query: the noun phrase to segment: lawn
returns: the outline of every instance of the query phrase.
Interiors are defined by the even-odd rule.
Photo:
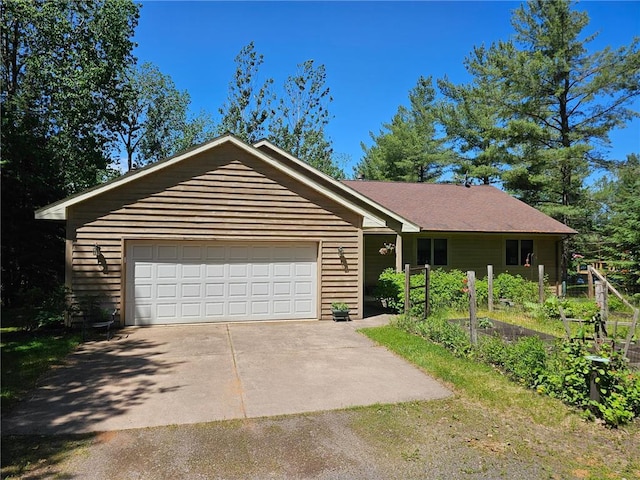
[[[62,363],[67,354],[77,347],[81,339],[81,335],[61,328],[26,331],[16,327],[5,327],[0,330],[1,392],[2,410],[3,414],[10,410],[36,385],[39,378],[51,367]]]

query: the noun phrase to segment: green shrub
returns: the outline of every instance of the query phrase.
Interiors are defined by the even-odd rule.
[[[415,320],[414,318],[401,315],[396,321],[396,325],[404,330],[422,337],[445,347],[459,357],[465,357],[469,355],[471,351],[471,346],[468,332],[459,325],[450,323],[444,316],[438,315],[434,315],[424,320]]]
[[[48,291],[38,288],[33,288],[26,291],[21,295],[19,302],[25,307],[21,308],[19,326],[27,330],[33,330],[44,327],[53,326],[62,326],[64,323],[64,316],[70,309],[68,301],[70,292],[68,288],[63,285],[59,285]]]
[[[538,392],[557,398],[570,405],[584,409],[587,414],[602,419],[607,425],[615,427],[629,422],[640,415],[640,374],[630,371],[622,355],[603,346],[599,353],[610,361],[606,364],[595,364],[588,358],[592,346],[584,342],[570,341],[559,342],[549,349],[539,337],[524,337],[511,344],[498,337],[480,337],[478,345],[474,347],[470,344],[468,331],[457,324],[451,322],[443,315],[434,315],[421,322],[403,315],[397,321],[398,327],[444,346],[459,357],[474,357],[480,361],[496,366],[514,380],[528,387],[536,388]],[[598,401],[589,399],[592,373],[600,396]]]
[[[436,312],[446,310],[452,310],[463,311],[468,310],[469,302],[466,287],[466,273],[458,270],[445,271],[441,269],[431,270],[430,279],[429,304],[431,312]],[[385,306],[394,310],[398,313],[404,312],[404,292],[405,276],[404,272],[397,272],[392,268],[388,268],[380,275],[374,294]],[[410,291],[411,308],[410,312],[412,316],[422,317],[424,313],[424,288],[415,288]],[[488,289],[486,280],[476,280],[476,295],[478,304],[487,304]],[[419,273],[411,276],[409,284],[413,287],[424,287],[424,273]]]
[[[481,336],[475,352],[476,354],[476,358],[485,363],[493,365],[500,368],[503,368],[507,357],[507,344],[499,337],[494,336],[486,337]]]
[[[501,273],[493,280],[493,290],[495,298],[505,298],[510,300],[519,305],[523,305],[527,302],[538,302],[538,286],[537,282],[532,282],[525,279],[519,275],[513,275],[506,273]]]
[[[400,272],[396,272],[393,268],[387,268],[380,275],[373,295],[387,308],[394,309],[398,314],[404,310],[404,273]]]
[[[547,353],[544,342],[537,337],[522,337],[512,344],[508,345],[504,362],[504,369],[513,379],[529,387],[533,387],[537,385],[540,375],[544,374],[546,370]]]
[[[507,374],[514,380],[529,387],[537,386],[540,376],[546,371],[547,353],[544,342],[537,337],[524,337],[511,344],[501,338],[492,336],[480,338],[474,353],[479,360],[497,367]]]

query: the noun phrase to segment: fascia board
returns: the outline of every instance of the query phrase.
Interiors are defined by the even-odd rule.
[[[252,155],[256,156],[270,165],[349,209],[364,218],[367,223],[371,223],[378,227],[386,226],[386,222],[381,218],[350,202],[328,189],[320,185],[303,175],[282,164],[256,148],[247,144],[231,135],[226,135],[168,160],[155,164],[129,175],[120,178],[96,188],[42,208],[35,212],[35,219],[58,220],[66,220],[69,207],[101,194],[122,186],[180,162],[227,142],[230,142]]]

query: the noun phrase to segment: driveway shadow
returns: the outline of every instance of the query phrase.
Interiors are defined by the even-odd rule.
[[[129,338],[117,337],[109,341],[87,342],[67,357],[65,364],[55,368],[41,379],[38,386],[30,396],[2,419],[2,434],[50,434],[74,433],[100,430],[99,425],[107,420],[121,415],[142,404],[152,396],[173,389],[181,389],[180,385],[159,385],[156,379],[160,372],[171,372],[183,362],[174,358],[163,359],[162,344],[142,338]]]

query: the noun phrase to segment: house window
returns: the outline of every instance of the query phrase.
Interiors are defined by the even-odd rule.
[[[417,238],[417,265],[424,265],[426,264],[442,266],[447,265],[448,255],[447,239]]]
[[[533,240],[506,240],[506,265],[523,265],[532,263],[533,249]]]

